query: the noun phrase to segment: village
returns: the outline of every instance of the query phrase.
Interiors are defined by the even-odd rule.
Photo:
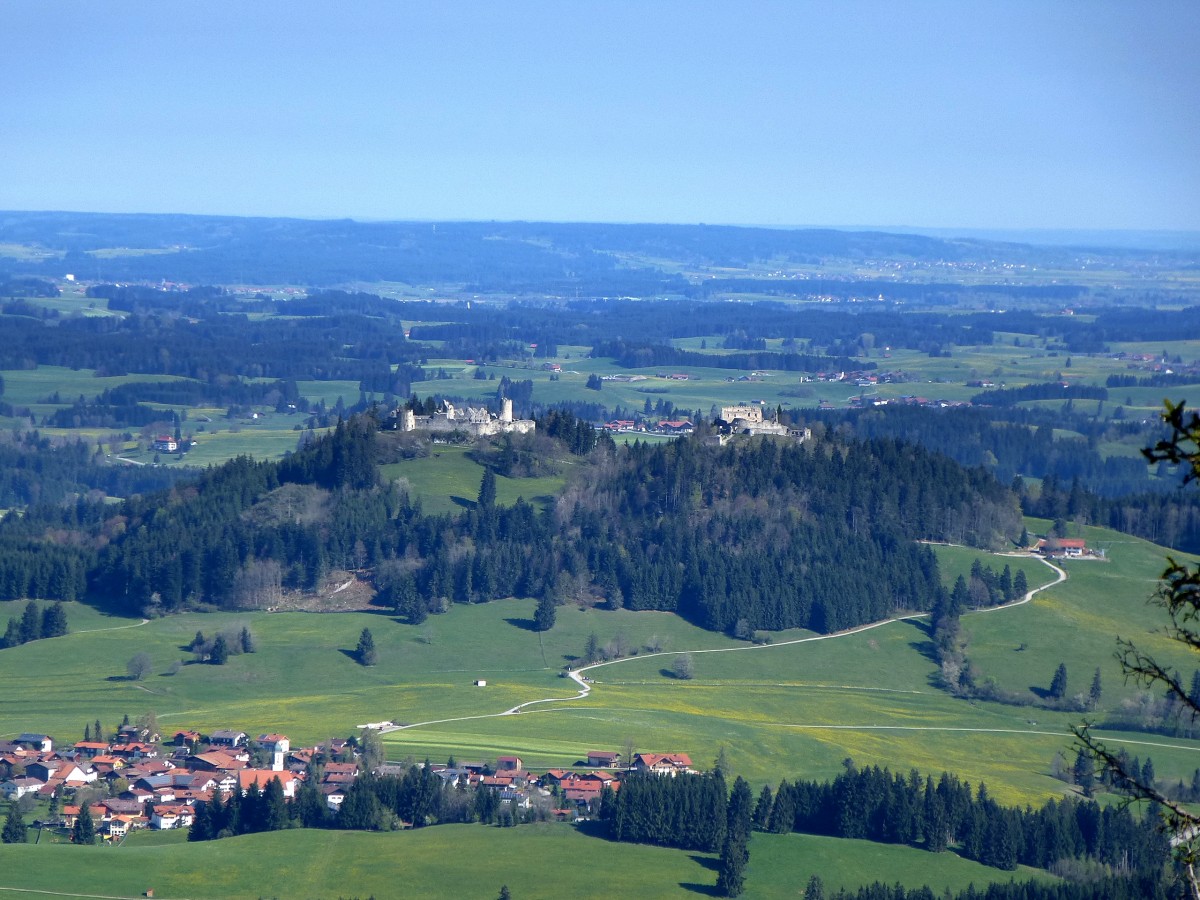
[[[108,740],[87,738],[65,748],[56,748],[52,736],[27,732],[0,743],[0,797],[31,810],[47,804],[48,814],[32,822],[51,839],[72,840],[79,816],[90,815],[95,833],[103,841],[120,842],[134,829],[188,829],[201,806],[237,793],[262,792],[277,778],[285,801],[295,800],[301,785],[311,778],[334,819],[353,782],[368,770],[362,749],[369,737],[332,740],[312,747],[292,748],[287,735],[264,733],[253,739],[243,731],[223,729],[207,734],[180,729],[164,737],[139,724],[125,724]],[[633,753],[627,762],[620,751],[590,751],[573,767],[531,771],[517,755],[502,755],[489,762],[416,763],[430,768],[447,788],[494,791],[498,807],[518,816],[581,822],[596,812],[603,790],[619,791],[622,777],[631,772],[671,776],[697,773],[688,754]],[[372,775],[402,775],[411,766],[383,763],[369,769]]]

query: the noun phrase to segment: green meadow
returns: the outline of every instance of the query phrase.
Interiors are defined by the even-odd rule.
[[[340,896],[494,898],[505,884],[517,898],[609,898],[621,896],[668,900],[706,893],[716,881],[716,857],[650,846],[608,842],[563,823],[502,829],[475,825],[448,825],[404,832],[382,833],[297,830],[194,843],[144,841],[139,833],[118,849],[47,843],[0,846],[0,887],[6,897],[35,899],[50,890],[60,896],[140,897],[149,889],[161,900],[202,897],[251,898],[269,897],[332,898]],[[802,835],[753,835],[744,897],[759,900],[794,897],[815,872],[829,889],[852,888],[879,879],[912,887],[929,884],[937,891],[1047,875],[1026,868],[1013,873],[991,869],[949,853],[931,854],[916,849]]]
[[[1049,775],[1055,753],[1071,754],[1069,727],[1082,713],[954,698],[939,688],[926,617],[893,622],[843,636],[821,637],[798,631],[772,635],[772,644],[758,646],[697,629],[673,614],[561,606],[554,629],[542,635],[532,630],[533,600],[515,599],[480,605],[458,605],[416,627],[379,612],[191,614],[149,621],[108,617],[83,604],[69,604],[70,635],[0,651],[0,677],[9,689],[0,720],[0,737],[37,729],[73,741],[96,717],[109,724],[153,710],[163,727],[238,728],[250,732],[280,731],[305,744],[352,733],[362,723],[386,720],[413,726],[384,735],[389,759],[484,759],[515,752],[532,768],[571,765],[596,748],[687,752],[704,767],[724,748],[734,771],[759,784],[795,777],[830,777],[845,760],[932,772],[951,770],[973,781],[983,780],[1005,802],[1036,802],[1070,789]],[[1098,528],[1087,532],[1089,542],[1106,547],[1107,561],[1068,562],[1069,581],[1049,588],[1024,605],[963,615],[969,657],[984,677],[1032,702],[1062,661],[1069,671],[1069,694],[1086,692],[1097,667],[1105,689],[1095,719],[1137,696],[1137,687],[1124,683],[1113,655],[1115,634],[1134,639],[1188,675],[1198,662],[1159,635],[1161,612],[1145,603],[1162,563],[1161,549]],[[1188,778],[1200,764],[1200,742],[1139,732],[1107,735],[1137,756],[1152,755],[1159,776]],[[239,630],[250,627],[258,649],[221,667],[191,663],[185,647],[199,631]],[[1045,584],[1055,573],[1037,561],[937,546],[948,581],[978,558],[994,569],[1025,566],[1031,585]],[[589,635],[602,645],[625,646],[627,657],[589,670],[592,692],[584,699],[562,669],[578,665]],[[349,656],[363,627],[371,628],[380,657],[377,666],[363,669]],[[141,682],[126,679],[125,662],[143,650],[153,658],[154,672]],[[691,651],[695,677],[684,682],[670,675],[676,654]],[[21,615],[23,603],[0,603],[0,618]],[[502,712],[543,699],[510,716]]]
[[[433,444],[428,456],[380,466],[382,478],[391,481],[403,480],[411,494],[421,500],[423,512],[436,514],[457,512],[475,503],[485,468],[469,457],[470,447],[444,444]],[[562,460],[560,474],[533,478],[512,478],[496,476],[496,501],[505,505],[514,505],[519,497],[527,502],[544,506],[550,504],[564,487],[572,464],[569,460]]]

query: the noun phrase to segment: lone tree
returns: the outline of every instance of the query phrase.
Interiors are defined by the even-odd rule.
[[[556,620],[556,605],[553,598],[549,594],[545,594],[539,599],[534,618],[536,630],[540,632],[548,631],[553,628]]]
[[[675,657],[672,672],[677,679],[688,680],[694,678],[694,664],[690,653],[681,653]]]
[[[136,654],[127,661],[126,668],[127,673],[130,679],[137,681],[143,680],[152,670],[153,664],[152,659],[149,654],[143,651]]]
[[[1049,694],[1052,699],[1061,700],[1065,697],[1067,689],[1067,672],[1065,663],[1060,663],[1054,674],[1049,690]]]
[[[1073,729],[1080,747],[1094,757],[1107,772],[1114,787],[1131,799],[1149,801],[1159,810],[1167,829],[1174,833],[1173,851],[1185,871],[1191,897],[1200,899],[1200,814],[1163,794],[1154,782],[1153,773],[1135,769],[1126,756],[1113,751],[1090,732],[1090,723],[1085,721]],[[1153,602],[1165,609],[1169,621],[1164,633],[1191,651],[1200,651],[1200,564],[1188,564],[1168,555]],[[1176,404],[1166,401],[1162,418],[1171,430],[1170,436],[1142,452],[1149,463],[1165,463],[1181,467],[1185,486],[1200,478],[1200,414],[1187,410],[1183,401]],[[1124,676],[1146,687],[1162,690],[1194,717],[1200,714],[1200,706],[1177,672],[1128,640],[1117,638],[1117,654]]]
[[[355,652],[355,657],[360,664],[364,666],[374,666],[377,661],[377,656],[372,634],[368,628],[364,628],[360,636]]]

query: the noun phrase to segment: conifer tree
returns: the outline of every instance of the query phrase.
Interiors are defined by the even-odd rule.
[[[1095,671],[1089,692],[1089,705],[1093,710],[1099,704],[1102,694],[1101,672],[1098,666]]]
[[[490,468],[484,471],[481,481],[477,502],[478,508],[483,509],[490,509],[495,505],[496,497],[496,480],[495,475]]]
[[[1060,663],[1054,674],[1049,691],[1049,696],[1053,699],[1060,700],[1065,697],[1067,690],[1067,672],[1065,663]]]
[[[8,813],[0,839],[4,844],[15,843],[27,843],[27,831],[18,805],[15,801],[10,803]]]
[[[556,604],[550,593],[545,593],[539,600],[536,608],[534,620],[536,630],[540,632],[548,631],[553,628],[556,620]]]
[[[366,667],[374,666],[377,660],[377,656],[372,634],[368,628],[364,628],[361,633],[355,652],[355,657],[360,664]]]
[[[29,601],[20,620],[19,631],[20,643],[24,644],[38,639],[42,636],[41,629],[41,615],[35,601]]]
[[[738,897],[744,889],[746,867],[749,858],[748,843],[750,837],[753,801],[749,785],[740,775],[736,780],[728,805],[726,834],[721,856],[717,887],[718,892],[723,896]]]
[[[72,831],[72,842],[78,845],[93,845],[96,841],[95,825],[89,808],[85,804],[81,809]]]
[[[46,638],[58,637],[68,634],[68,626],[65,608],[60,601],[45,607],[42,614],[41,637]]]
[[[773,804],[773,796],[769,785],[764,785],[754,810],[754,824],[759,830],[766,831],[769,823],[771,811]]]

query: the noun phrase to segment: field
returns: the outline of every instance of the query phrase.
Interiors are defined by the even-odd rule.
[[[457,512],[475,502],[485,468],[468,457],[469,446],[433,445],[429,456],[380,466],[382,477],[388,480],[404,480],[410,493],[420,498],[423,512],[434,514]],[[570,463],[564,461],[562,474],[536,478],[496,478],[496,497],[498,503],[510,505],[523,497],[526,502],[542,505],[550,504],[565,484]]]
[[[33,899],[48,889],[65,896],[135,897],[152,888],[157,898],[206,897],[243,898],[265,897],[330,898],[340,896],[493,898],[504,884],[519,898],[681,898],[709,893],[716,878],[714,857],[648,846],[612,843],[586,834],[569,825],[547,824],[505,829],[475,825],[450,825],[398,833],[373,833],[300,830],[226,839],[218,842],[151,844],[134,837],[118,850],[44,843],[0,846],[0,887],[5,897]],[[912,887],[929,883],[936,891],[1046,875],[1025,868],[1013,874],[991,869],[947,853],[933,855],[917,849],[803,835],[754,835],[745,898],[762,900],[793,897],[815,872],[829,889],[858,886],[879,879]]]
[[[414,628],[380,613],[191,614],[152,621],[108,620],[74,603],[69,614],[73,630],[109,626],[0,652],[0,677],[10,688],[0,723],[0,736],[31,729],[71,738],[98,716],[109,724],[153,709],[162,726],[278,731],[305,745],[354,731],[358,724],[387,719],[415,726],[385,735],[389,759],[485,759],[516,752],[533,768],[572,765],[592,748],[688,752],[704,767],[724,748],[734,771],[760,785],[788,777],[829,777],[841,769],[842,761],[956,772],[973,781],[986,780],[994,795],[1007,802],[1036,802],[1069,789],[1048,774],[1055,753],[1071,753],[1068,726],[1082,714],[956,699],[938,688],[925,619],[909,619],[830,639],[786,631],[762,648],[697,629],[672,614],[560,607],[556,628],[542,635],[531,630],[533,600],[510,600],[455,608]],[[1160,616],[1144,603],[1161,563],[1161,550],[1097,529],[1088,539],[1109,542],[1109,561],[1068,562],[1069,582],[1049,588],[1027,605],[964,615],[971,659],[1007,690],[1046,688],[1059,661],[1068,667],[1071,693],[1085,691],[1099,666],[1105,688],[1099,714],[1137,693],[1122,681],[1112,653],[1115,632],[1134,638],[1186,673],[1197,663],[1154,633]],[[1111,734],[1135,755],[1152,754],[1159,776],[1188,778],[1200,764],[1200,743],[1150,734]],[[234,657],[224,667],[175,663],[190,656],[183,648],[198,629],[208,634],[245,625],[254,633],[258,652]],[[577,664],[590,632],[603,644],[620,642],[637,654],[589,671],[594,690],[581,700],[562,667]],[[949,579],[968,570],[976,555],[997,571],[1007,562],[1027,565],[1031,585],[1045,584],[1054,573],[1038,562],[939,547]],[[363,627],[371,627],[380,656],[378,666],[364,670],[349,656]],[[141,650],[153,656],[155,673],[139,683],[125,679],[124,662]],[[683,682],[670,676],[676,653],[692,650],[696,677]],[[516,705],[546,698],[571,698],[533,705],[517,715],[501,715]],[[20,603],[0,605],[0,615],[20,615]]]

